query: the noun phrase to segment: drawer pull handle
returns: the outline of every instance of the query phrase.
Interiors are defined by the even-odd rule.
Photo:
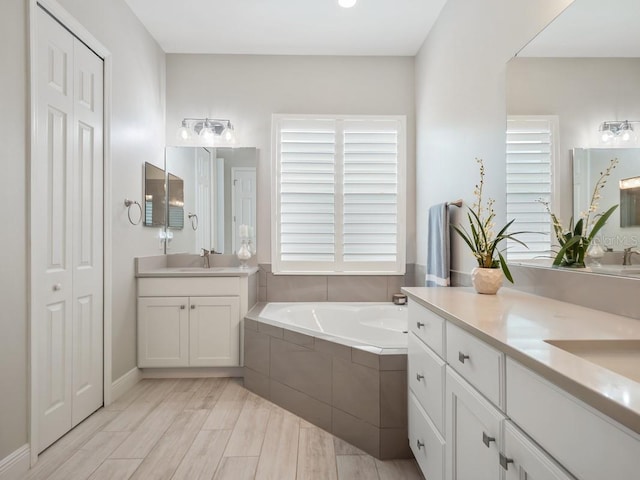
[[[420,380],[424,379],[424,375],[422,375],[418,373],[417,375],[416,373],[416,377],[417,381],[422,381]]]
[[[492,437],[488,436],[484,431],[483,433],[483,438],[482,440],[486,447],[490,447],[490,443],[493,442],[495,442],[495,437]]]
[[[180,305],[180,309],[183,310],[187,307],[184,305]]]
[[[192,310],[196,308],[196,305],[191,305],[191,307],[190,307]]]
[[[418,328],[422,328],[426,325],[425,324],[421,322],[417,322],[417,328],[420,329]]]
[[[470,358],[469,355],[466,355],[461,352],[459,352],[459,357],[458,357],[460,362],[464,364],[466,360]]]
[[[425,444],[419,440],[416,441],[418,450],[422,449],[423,448]]]
[[[505,471],[508,470],[508,466],[510,463],[514,463],[514,460],[506,457],[506,456],[501,453],[499,455],[499,462],[502,467]]]

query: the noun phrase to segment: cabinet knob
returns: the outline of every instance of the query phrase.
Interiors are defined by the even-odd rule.
[[[466,355],[461,352],[459,352],[459,356],[458,358],[460,362],[464,364],[466,360],[470,358],[469,355]]]
[[[495,437],[492,437],[488,436],[484,431],[483,433],[483,438],[482,440],[486,447],[490,447],[490,443],[493,442],[495,442]]]
[[[416,325],[417,323],[417,328],[422,328],[426,325],[425,324],[421,322],[417,322]]]
[[[423,448],[425,444],[418,439],[416,442],[416,443],[418,450],[419,450]]]
[[[57,283],[53,285],[52,288],[53,291],[60,291],[62,289],[62,285],[61,283]]]
[[[192,310],[196,308],[196,305],[191,305],[190,307]]]
[[[180,305],[180,309],[183,310],[187,307],[184,305]]]
[[[508,470],[508,466],[510,463],[514,463],[514,460],[506,457],[504,454],[500,453],[499,456],[499,462],[501,466],[504,470]]]
[[[424,379],[424,375],[422,375],[418,373],[417,375],[416,373],[416,377],[417,381],[422,381],[420,380]]]

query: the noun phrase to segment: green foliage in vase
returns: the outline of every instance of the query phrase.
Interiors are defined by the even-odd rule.
[[[581,213],[580,219],[574,224],[574,218],[570,220],[569,226],[566,230],[559,219],[550,209],[549,202],[540,201],[546,208],[551,217],[554,232],[560,248],[557,252],[553,262],[553,266],[580,268],[585,268],[585,257],[590,244],[600,230],[618,206],[617,204],[611,207],[603,213],[597,213],[602,190],[606,184],[609,176],[618,163],[618,158],[613,158],[604,172],[600,172],[600,176],[594,188],[588,210]]]
[[[508,233],[508,229],[516,219],[510,221],[495,234],[495,222],[494,199],[489,198],[484,207],[482,199],[485,171],[482,159],[475,159],[480,167],[480,182],[475,186],[474,195],[476,199],[472,207],[468,207],[467,217],[468,221],[468,231],[463,225],[450,225],[454,230],[468,245],[477,261],[480,268],[501,268],[506,278],[513,284],[513,279],[502,251],[498,249],[499,244],[505,240],[510,239],[528,248],[526,244],[514,236],[529,232],[516,232]]]

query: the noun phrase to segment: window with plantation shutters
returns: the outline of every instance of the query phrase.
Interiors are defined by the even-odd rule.
[[[507,120],[507,172],[506,176],[507,206],[507,220],[516,219],[510,230],[511,232],[522,231],[532,232],[517,237],[528,245],[528,249],[511,240],[507,240],[507,255],[509,260],[526,260],[549,257],[551,253],[551,223],[549,214],[540,200],[551,203],[553,190],[553,172],[558,127],[558,119],[554,116],[509,116]]]
[[[405,269],[405,117],[307,116],[273,115],[272,266],[273,273],[380,274],[403,274]]]

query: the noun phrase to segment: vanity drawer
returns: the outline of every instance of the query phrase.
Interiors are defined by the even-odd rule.
[[[447,345],[447,362],[450,366],[498,407],[503,407],[503,394],[505,357],[503,353],[485,343],[474,336],[451,323],[447,323],[446,329]]]
[[[240,281],[239,277],[208,277],[186,278],[138,278],[138,296],[144,297],[163,296],[236,296],[240,295]]]
[[[408,431],[410,447],[425,478],[429,480],[444,480],[445,450],[445,442],[439,434],[436,428],[422,408],[416,397],[409,391],[408,412]]]
[[[604,415],[598,412],[515,361],[508,359],[506,367],[507,381],[506,397],[507,401],[507,414],[513,421],[570,472],[581,480],[626,479],[639,479],[640,465],[640,436],[626,429]]]
[[[444,404],[445,382],[445,363],[411,332],[408,337],[408,385],[441,434],[444,432]]]
[[[408,308],[409,329],[413,333],[430,347],[440,357],[444,358],[444,342],[445,320],[441,317],[414,301],[410,301]]]

